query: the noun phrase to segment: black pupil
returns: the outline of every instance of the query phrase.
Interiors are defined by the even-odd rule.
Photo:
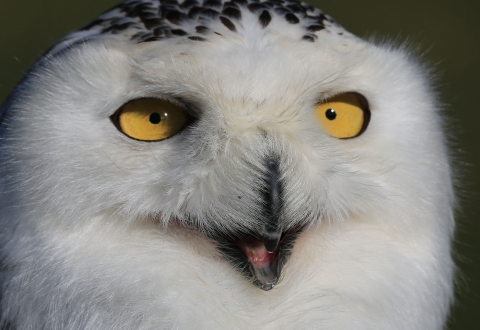
[[[325,113],[325,114],[327,118],[327,119],[332,120],[336,119],[337,115],[337,114],[334,109],[327,109]]]
[[[149,118],[150,123],[155,124],[156,124],[160,123],[161,119],[161,117],[159,113],[152,113]]]

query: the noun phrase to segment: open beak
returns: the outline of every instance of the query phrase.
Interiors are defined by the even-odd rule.
[[[259,231],[246,234],[239,237],[217,240],[219,248],[226,258],[257,286],[262,289],[267,291],[272,289],[279,281],[282,269],[291,253],[296,239],[302,228],[297,228],[287,231],[283,231],[282,227],[283,219],[283,191],[279,168],[279,163],[277,157],[268,157],[266,163],[266,172],[264,178],[263,190],[261,192],[262,197],[263,213],[260,218],[264,224]]]

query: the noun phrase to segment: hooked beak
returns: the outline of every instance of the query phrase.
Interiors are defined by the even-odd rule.
[[[264,184],[261,192],[262,198],[263,212],[262,217],[264,224],[262,228],[257,232],[252,232],[233,239],[217,240],[219,249],[229,261],[243,273],[247,278],[251,279],[256,286],[267,291],[272,289],[278,282],[280,278],[282,269],[291,253],[296,239],[302,228],[297,228],[287,231],[283,231],[283,190],[279,167],[279,162],[277,157],[268,157],[266,161],[266,171],[264,177]]]

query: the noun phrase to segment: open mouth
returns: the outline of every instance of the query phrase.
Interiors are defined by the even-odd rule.
[[[254,235],[246,235],[232,239],[216,239],[219,250],[223,253],[227,260],[243,274],[247,278],[252,281],[254,285],[266,291],[271,290],[277,284],[281,277],[281,271],[291,255],[295,241],[303,228],[295,228],[282,234],[278,243],[274,248],[263,240]]]
[[[303,231],[303,226],[299,225],[289,230],[284,230],[286,222],[284,208],[284,182],[281,175],[280,164],[280,157],[274,153],[265,157],[265,166],[261,172],[262,180],[257,191],[258,203],[262,207],[262,211],[258,213],[258,228],[239,235],[231,236],[217,236],[213,237],[219,249],[228,261],[256,286],[266,291],[271,290],[280,281],[282,269],[290,257],[293,247],[298,236]]]

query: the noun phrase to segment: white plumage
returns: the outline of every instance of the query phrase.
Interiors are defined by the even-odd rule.
[[[121,4],[78,31],[67,36],[38,61],[3,106],[0,132],[1,320],[5,328],[24,329],[442,329],[452,297],[453,266],[450,242],[454,226],[452,178],[439,107],[429,82],[428,72],[411,58],[406,50],[368,43],[347,32],[319,10],[293,0],[220,2],[133,0]],[[184,111],[187,119],[179,132],[159,141],[145,141],[125,131],[121,117],[126,105],[145,99],[161,99]],[[333,137],[315,117],[320,105],[340,95],[356,95],[363,101],[363,131],[348,139]],[[252,254],[268,261],[255,264]]]

